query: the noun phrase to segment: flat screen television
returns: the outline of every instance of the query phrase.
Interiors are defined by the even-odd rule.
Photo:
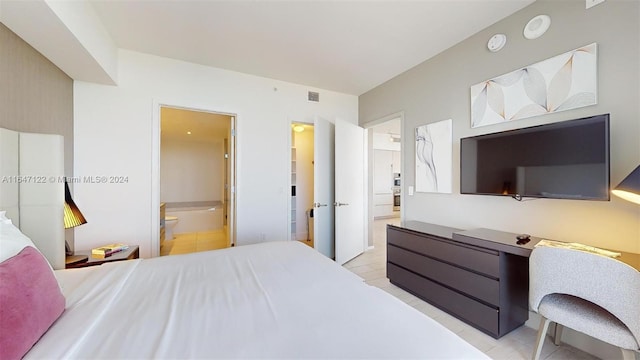
[[[567,199],[600,200],[609,200],[610,179],[609,160],[609,113],[595,116],[525,128],[464,138],[461,139],[461,193],[511,196],[519,200],[523,197]]]

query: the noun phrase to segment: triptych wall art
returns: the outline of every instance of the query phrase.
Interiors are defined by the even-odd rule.
[[[472,128],[525,118],[597,104],[597,43],[588,45],[480,83],[471,87],[471,124]]]
[[[452,119],[441,121],[417,127],[416,130],[416,170],[415,168],[416,179],[415,188],[417,192],[425,192],[448,193],[452,193]]]

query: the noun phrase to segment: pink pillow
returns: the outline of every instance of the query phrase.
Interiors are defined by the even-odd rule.
[[[45,258],[33,247],[27,246],[16,255],[0,263],[0,359],[18,359],[24,356],[62,313],[65,307],[65,299],[61,292],[56,279]]]

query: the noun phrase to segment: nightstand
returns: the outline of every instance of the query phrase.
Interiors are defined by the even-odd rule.
[[[91,254],[91,250],[84,251],[80,251],[76,252],[74,256],[83,255],[88,257],[88,261],[73,263],[67,263],[66,266],[67,269],[72,268],[77,268],[100,265],[107,262],[120,261],[135,259],[139,258],[139,246],[135,245],[131,245],[127,250],[121,251],[114,254],[110,256],[103,258],[94,258]],[[68,260],[72,257],[67,257]]]

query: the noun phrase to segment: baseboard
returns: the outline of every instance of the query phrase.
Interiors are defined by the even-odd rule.
[[[400,214],[391,214],[393,215],[388,215],[376,216],[375,215],[374,220],[379,220],[386,219],[399,218],[400,216]]]

